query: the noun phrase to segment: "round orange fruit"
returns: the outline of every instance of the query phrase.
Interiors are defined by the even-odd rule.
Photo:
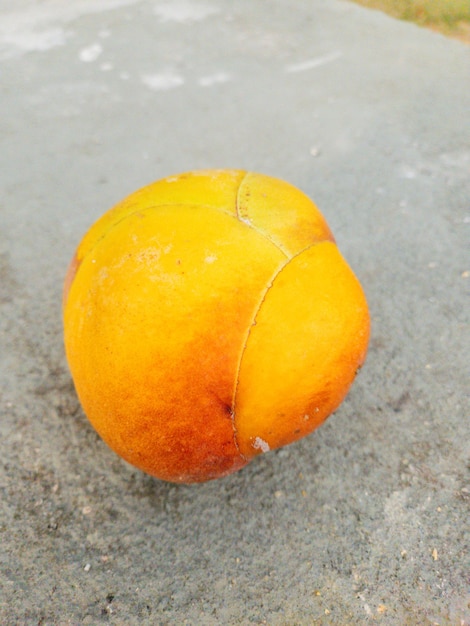
[[[64,322],[66,354],[79,399],[89,420],[112,449],[133,465],[154,476],[173,482],[199,482],[227,475],[247,464],[256,455],[292,442],[310,433],[340,405],[365,358],[369,335],[369,314],[363,290],[339,251],[323,215],[304,194],[288,183],[260,174],[234,170],[212,170],[186,173],[169,177],[137,191],[100,218],[83,238],[69,267],[64,286]]]

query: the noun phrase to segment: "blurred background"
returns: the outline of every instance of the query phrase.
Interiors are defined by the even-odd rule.
[[[466,0],[352,0],[363,6],[383,11],[393,17],[413,22],[462,41],[470,44],[470,3]]]

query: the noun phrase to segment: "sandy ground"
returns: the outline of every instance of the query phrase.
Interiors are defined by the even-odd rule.
[[[142,1],[0,1],[0,339],[1,535],[0,624],[87,624],[166,625],[266,624],[270,625],[355,624],[470,625],[469,568],[469,346],[470,49],[460,43],[340,0]],[[325,213],[343,252],[364,285],[370,304],[373,332],[368,360],[344,404],[317,433],[287,448],[268,453],[229,478],[197,486],[176,486],[152,479],[122,462],[101,442],[80,410],[64,358],[61,323],[61,283],[75,246],[93,220],[134,189],[168,174],[204,167],[232,167],[259,171],[289,180],[310,195]]]

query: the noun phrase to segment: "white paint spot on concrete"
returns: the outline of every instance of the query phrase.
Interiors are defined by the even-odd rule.
[[[287,67],[286,70],[289,73],[294,73],[301,72],[316,68],[332,62],[338,59],[342,56],[342,51],[335,51],[335,52],[319,57],[294,64]]]
[[[417,177],[417,173],[414,169],[410,168],[405,168],[402,173],[402,176],[407,179],[411,180],[416,178]]]
[[[1,16],[0,25],[0,58],[8,58],[21,54],[29,52],[42,52],[65,44],[67,38],[67,34],[64,29],[57,27],[41,29],[36,29],[34,24],[28,24],[28,20],[23,20],[14,15],[10,16]]]
[[[103,47],[99,43],[95,43],[91,45],[82,49],[79,54],[79,58],[82,62],[89,63],[93,62],[103,53]]]
[[[209,4],[205,3],[194,2],[189,0],[170,0],[163,2],[158,2],[154,8],[154,12],[161,22],[173,22],[182,23],[200,21],[219,12],[219,9]]]
[[[105,72],[113,70],[114,67],[112,63],[108,62],[103,62],[105,63],[100,64],[100,70]]]
[[[358,597],[364,604],[363,605],[364,611],[365,611],[367,615],[371,616],[372,615],[372,611],[369,605],[365,602],[365,598],[363,594],[359,592]]]
[[[36,51],[42,52],[65,44],[70,35],[64,25],[79,17],[137,3],[140,0],[100,0],[100,2],[90,2],[90,0],[75,0],[71,3],[60,0],[46,2],[40,2],[28,3],[23,6],[18,3],[4,3],[6,7],[0,6],[0,58],[9,58]],[[11,5],[16,5],[14,9]]]
[[[254,440],[253,444],[252,444],[254,449],[257,449],[264,453],[268,452],[270,449],[269,444],[264,440],[260,437],[256,437]]]
[[[143,84],[153,91],[168,91],[184,84],[184,78],[180,75],[168,70],[164,72],[155,74],[143,75],[141,78]]]
[[[199,85],[203,87],[208,87],[217,84],[228,83],[231,79],[230,75],[224,72],[219,72],[214,74],[201,77],[198,81]]]

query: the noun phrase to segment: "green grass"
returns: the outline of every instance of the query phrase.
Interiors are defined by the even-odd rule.
[[[470,0],[352,0],[358,4],[371,8],[380,10],[396,18],[411,21],[425,27],[431,28],[449,36],[456,37],[470,44]]]

